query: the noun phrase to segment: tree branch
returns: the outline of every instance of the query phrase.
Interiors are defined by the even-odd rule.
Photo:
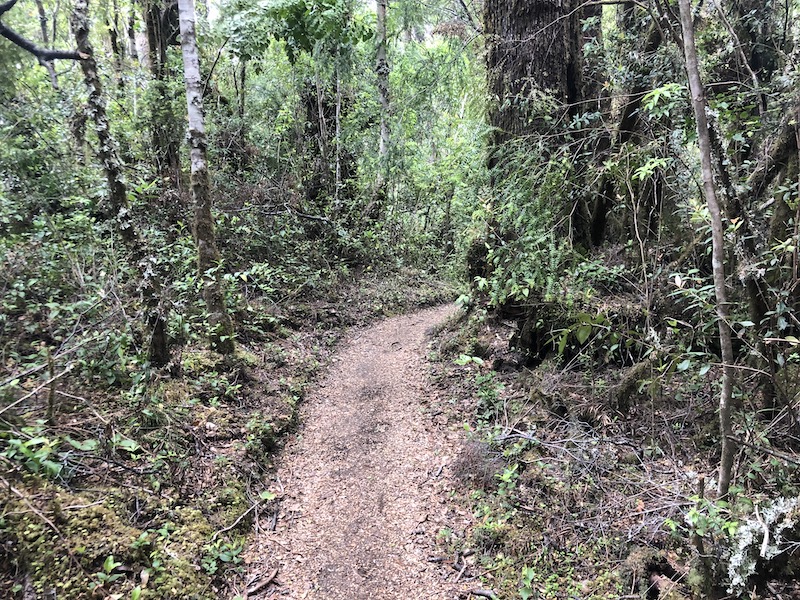
[[[18,0],[7,0],[7,1],[1,4],[0,5],[0,16],[9,11],[16,4]]]
[[[469,8],[464,0],[459,0],[459,3],[463,9],[466,16],[470,24],[475,31],[479,33],[483,33],[483,28],[480,23],[476,22],[476,21],[473,17]]]
[[[23,37],[15,31],[0,22],[0,35],[19,47],[33,55],[41,61],[49,61],[57,59],[81,60],[86,57],[75,51],[69,51],[51,50],[40,47]],[[0,15],[6,12],[13,7],[17,0],[8,0],[8,2],[0,5]]]

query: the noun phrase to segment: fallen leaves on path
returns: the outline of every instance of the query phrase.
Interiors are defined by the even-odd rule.
[[[443,530],[466,526],[464,514],[449,505],[444,494],[451,488],[448,466],[454,457],[459,435],[431,422],[427,413],[433,392],[427,384],[426,353],[426,331],[446,319],[453,307],[439,307],[391,319],[354,333],[331,364],[327,377],[306,400],[300,428],[279,462],[276,478],[283,487],[275,530],[261,533],[248,552],[252,582],[250,597],[333,600],[445,599],[458,598],[465,584],[459,584],[460,573],[444,562],[430,559],[444,550],[437,546],[437,535]]]

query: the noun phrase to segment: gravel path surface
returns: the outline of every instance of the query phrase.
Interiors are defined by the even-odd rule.
[[[248,598],[274,598],[336,600],[457,599],[465,584],[457,582],[457,571],[442,558],[446,549],[436,545],[437,534],[445,527],[464,529],[470,518],[447,503],[446,492],[451,489],[449,465],[455,455],[460,433],[450,431],[430,417],[433,391],[427,384],[426,349],[428,330],[446,319],[455,309],[449,305],[389,319],[369,328],[353,333],[334,359],[324,380],[306,399],[300,429],[281,457],[277,474],[282,489],[275,531],[262,531],[248,552],[250,589],[256,591],[259,576],[264,581],[278,569],[273,581]]]

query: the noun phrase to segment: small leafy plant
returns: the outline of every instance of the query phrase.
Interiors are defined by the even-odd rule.
[[[241,563],[242,559],[240,555],[244,547],[242,543],[238,542],[231,542],[224,540],[218,539],[205,547],[205,554],[201,560],[201,564],[203,568],[208,574],[213,575],[217,574],[221,567],[229,567],[237,565]]]
[[[93,581],[89,584],[90,590],[106,589],[108,585],[125,576],[120,573],[114,573],[115,570],[123,564],[123,563],[115,561],[113,555],[109,555],[105,560],[102,567],[102,571],[97,572],[93,574]]]
[[[519,592],[520,596],[522,600],[529,600],[537,597],[538,593],[534,587],[535,569],[531,567],[525,566],[522,570],[521,586]]]
[[[28,471],[35,474],[40,474],[50,478],[56,478],[61,474],[64,467],[63,463],[58,461],[58,450],[61,440],[57,438],[50,438],[38,435],[26,439],[19,437],[11,437],[6,440],[7,447],[3,454],[6,458],[19,463]],[[28,430],[33,428],[24,428]]]

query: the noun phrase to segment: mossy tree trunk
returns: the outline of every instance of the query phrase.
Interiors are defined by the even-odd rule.
[[[224,354],[230,354],[234,350],[232,322],[227,310],[219,273],[220,256],[217,248],[212,210],[212,198],[207,157],[207,140],[205,129],[202,94],[202,84],[195,28],[194,0],[179,0],[180,27],[188,116],[188,135],[190,146],[191,174],[191,186],[195,206],[194,233],[198,256],[198,271],[203,284],[203,297],[207,310],[212,348]]]
[[[97,63],[94,58],[94,50],[89,41],[90,23],[88,12],[88,0],[76,0],[71,20],[71,26],[76,42],[85,83],[89,91],[87,110],[89,118],[93,121],[98,141],[97,154],[106,176],[109,191],[108,204],[104,212],[112,222],[135,260],[142,283],[141,287],[147,315],[149,358],[154,365],[161,366],[169,362],[169,349],[165,321],[161,312],[160,302],[162,277],[153,271],[147,249],[138,232],[129,207],[127,183],[124,176],[122,162],[119,157],[117,144],[111,132],[102,85]]]

